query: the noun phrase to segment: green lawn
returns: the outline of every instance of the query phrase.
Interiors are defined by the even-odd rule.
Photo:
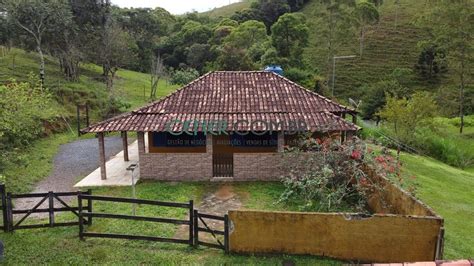
[[[308,256],[241,256],[236,255],[226,256],[221,251],[204,248],[195,250],[184,245],[132,241],[93,239],[87,239],[83,242],[77,238],[77,227],[27,230],[6,234],[0,232],[0,237],[6,245],[6,264],[48,263],[59,264],[111,264],[123,261],[132,264],[164,263],[169,264],[280,264],[287,259],[302,264],[339,265],[339,262]],[[472,203],[474,195],[471,189],[474,185],[474,174],[451,167],[434,160],[424,157],[402,154],[406,176],[416,175],[418,186],[417,196],[429,205],[439,214],[444,217],[446,230],[445,259],[470,258],[474,252],[474,242],[471,236],[474,229],[474,224],[468,222],[474,217],[474,207]],[[191,198],[198,203],[205,193],[217,190],[217,183],[184,183],[146,182],[138,185],[137,189],[139,198],[185,202]],[[295,210],[294,206],[275,203],[284,188],[280,183],[252,182],[250,183],[233,183],[234,191],[240,196],[244,208],[274,210]],[[173,225],[156,225],[144,222],[126,223],[122,221],[95,219],[94,224],[89,230],[93,231],[119,233],[137,233],[156,236],[174,236],[176,229]],[[162,215],[166,217],[184,218],[187,211],[165,208],[139,206],[137,212],[141,215]],[[131,210],[128,204],[95,203],[94,209],[101,211],[128,214]],[[94,194],[127,197],[131,196],[130,188],[103,188],[94,190]],[[46,147],[38,144],[34,153],[42,151]],[[74,218],[69,215],[63,215],[60,219]],[[39,157],[32,157],[34,162]]]
[[[405,173],[408,176],[415,175],[418,184],[417,193],[417,197],[434,209],[440,215],[445,219],[445,258],[449,259],[470,258],[474,255],[474,219],[474,175],[473,171],[464,171],[425,157],[403,154],[401,158],[404,163]]]
[[[20,230],[11,233],[0,233],[0,237],[5,245],[5,264],[55,264],[59,265],[70,264],[163,264],[167,265],[184,264],[204,264],[217,265],[228,264],[251,265],[280,265],[285,261],[293,261],[299,265],[338,265],[342,263],[312,256],[259,256],[225,255],[222,251],[205,248],[194,249],[185,245],[110,239],[98,239],[88,238],[84,241],[80,241],[78,237],[78,227],[73,227],[48,229]],[[158,199],[169,201],[187,202],[189,199],[200,200],[205,192],[214,190],[217,185],[208,183],[181,183],[148,182],[137,185],[138,198]],[[157,236],[174,237],[176,226],[165,224],[156,224],[144,222],[134,222],[105,219],[95,219],[93,226],[86,228],[90,231],[118,233],[132,233]],[[274,208],[273,197],[267,196],[276,195],[283,189],[278,183],[235,183],[236,190],[239,194],[245,190],[244,207]],[[139,205],[136,214],[141,215],[183,218],[187,215],[186,210],[162,207],[154,207]],[[93,209],[97,211],[127,214],[131,213],[131,205],[108,203],[95,203]],[[132,196],[130,188],[94,189],[94,194],[128,197]],[[62,215],[61,219],[66,220],[73,217],[69,215]],[[255,203],[264,198],[265,204]],[[247,191],[249,187],[259,187],[260,189],[251,189]]]
[[[94,121],[98,120],[95,110],[102,107],[100,105],[108,97],[101,73],[101,67],[93,64],[81,64],[79,81],[73,82],[65,80],[60,70],[56,59],[46,55],[45,76],[45,82],[46,86],[56,97],[61,104],[65,107],[68,112],[65,116],[74,117],[76,111],[75,107],[77,103],[89,102],[94,109],[92,114]],[[116,78],[114,82],[115,86],[113,93],[132,105],[130,109],[134,109],[147,103],[150,90],[150,76],[151,75],[122,69],[117,72]],[[26,81],[30,72],[38,76],[39,59],[37,53],[33,52],[28,52],[13,47],[6,56],[0,56],[0,84],[7,82],[11,79],[15,79],[19,81]],[[179,86],[170,84],[164,79],[160,81],[158,88],[158,98],[167,95],[176,89]]]

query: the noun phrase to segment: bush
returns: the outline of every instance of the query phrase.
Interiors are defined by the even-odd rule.
[[[176,70],[173,74],[170,81],[172,84],[183,85],[187,84],[199,77],[199,73],[196,69],[190,68],[186,68],[188,69],[184,69]]]
[[[314,89],[315,85],[315,79],[313,75],[310,71],[298,68],[289,68],[285,70],[284,75],[285,77],[294,82],[297,83],[302,86],[309,89]]]
[[[356,138],[347,141],[343,144],[329,138],[323,141],[310,138],[303,138],[297,147],[289,148],[284,154],[287,165],[283,165],[283,172],[290,173],[282,177],[285,189],[279,201],[294,201],[304,211],[336,211],[355,210],[359,212],[367,212],[368,192],[377,187],[365,173],[362,169],[367,166],[375,170],[377,174],[388,178],[398,184],[412,185],[408,182],[403,182],[398,161],[393,158],[387,152],[377,153],[366,146],[364,142]],[[408,191],[415,191],[409,187]]]
[[[417,131],[414,135],[413,145],[420,149],[425,153],[435,158],[448,164],[456,167],[465,168],[473,165],[474,161],[474,155],[470,151],[463,148],[458,145],[453,139],[447,138],[441,136],[429,129],[424,128]]]
[[[7,161],[13,159],[10,155],[15,153],[15,150],[29,145],[34,140],[46,134],[47,130],[46,126],[56,121],[61,111],[49,93],[40,87],[37,82],[17,82],[13,80],[8,84],[0,86],[0,172]]]

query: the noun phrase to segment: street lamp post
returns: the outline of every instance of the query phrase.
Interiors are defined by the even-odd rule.
[[[334,97],[335,79],[336,63],[336,59],[348,59],[358,57],[355,55],[351,55],[347,56],[333,56],[333,63],[332,80],[332,96]]]

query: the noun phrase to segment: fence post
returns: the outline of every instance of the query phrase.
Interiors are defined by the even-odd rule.
[[[88,198],[87,201],[87,205],[88,203],[87,209],[88,213],[92,213],[92,199]],[[89,216],[87,224],[90,226],[91,224],[92,226],[92,216]],[[87,195],[92,195],[92,190],[90,189],[87,190]]]
[[[2,208],[3,227],[4,232],[7,232],[8,230],[8,219],[7,212],[8,208],[7,207],[6,194],[5,184],[0,184],[0,192]]]
[[[194,210],[193,213],[193,220],[194,238],[194,247],[198,247],[199,242],[198,225],[198,210]]]
[[[11,194],[9,191],[7,194],[7,206],[6,204],[7,212],[7,218],[8,222],[7,223],[8,231],[11,232],[12,232],[14,228],[13,222],[13,215],[12,211],[13,207],[12,201]]]
[[[228,254],[229,252],[229,223],[228,214],[225,214],[224,217],[224,245],[225,253]]]
[[[189,203],[189,244],[190,246],[194,246],[194,239],[193,235],[194,231],[194,222],[193,215],[194,209],[193,200],[190,200]]]
[[[54,227],[54,195],[53,191],[49,191],[48,194],[48,199],[49,205],[48,209],[49,215],[49,223],[50,227]]]
[[[83,235],[83,220],[82,203],[82,196],[80,190],[78,193],[78,204],[79,228],[79,236],[80,240],[84,240]]]

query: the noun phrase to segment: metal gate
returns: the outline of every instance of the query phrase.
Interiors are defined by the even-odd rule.
[[[233,177],[233,154],[231,153],[219,153],[217,154],[213,154],[213,177]]]

